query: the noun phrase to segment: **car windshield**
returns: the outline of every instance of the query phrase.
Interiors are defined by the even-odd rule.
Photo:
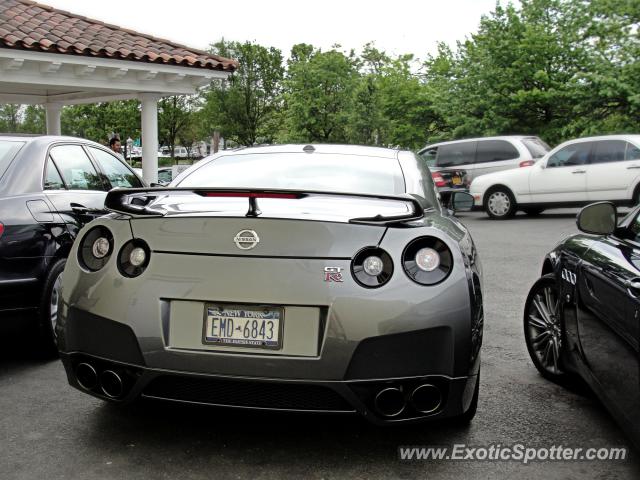
[[[315,153],[272,153],[227,155],[217,158],[194,170],[177,184],[181,187],[252,188],[261,189],[282,189],[335,192],[388,195],[405,193],[404,177],[397,159],[357,155],[325,153]]]
[[[14,141],[0,140],[0,181],[3,176],[17,152],[21,149],[25,142]]]
[[[534,159],[542,158],[546,153],[550,151],[550,147],[546,143],[540,139],[536,137],[530,137],[522,140],[522,142],[527,148],[530,153]]]

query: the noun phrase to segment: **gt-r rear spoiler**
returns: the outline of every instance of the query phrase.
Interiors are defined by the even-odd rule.
[[[163,197],[186,195],[198,195],[203,197],[220,198],[247,198],[249,202],[249,207],[245,217],[256,217],[260,215],[257,200],[262,198],[267,199],[299,199],[325,196],[343,198],[347,200],[351,198],[394,201],[411,205],[410,211],[406,214],[391,216],[378,215],[371,217],[362,217],[349,219],[349,223],[376,224],[381,225],[418,219],[423,217],[424,209],[417,198],[407,194],[395,195],[382,195],[298,190],[223,188],[171,188],[157,187],[155,188],[146,188],[114,189],[108,192],[105,201],[105,209],[112,212],[136,216],[164,216],[168,213],[149,207],[153,201]]]

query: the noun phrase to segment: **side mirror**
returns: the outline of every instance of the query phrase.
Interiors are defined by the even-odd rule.
[[[580,231],[590,234],[605,235],[613,234],[617,226],[617,211],[615,205],[610,202],[599,202],[587,206],[580,210],[577,217],[577,226]]]
[[[454,211],[471,211],[474,205],[474,199],[472,195],[468,193],[464,192],[454,192],[452,195],[450,204]]]

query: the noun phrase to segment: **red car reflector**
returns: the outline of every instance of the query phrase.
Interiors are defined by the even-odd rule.
[[[437,188],[438,187],[442,187],[446,186],[446,182],[440,173],[434,172],[432,175],[433,180]]]
[[[519,167],[526,167],[534,165],[535,162],[532,160],[526,160],[519,163]]]
[[[266,192],[262,193],[246,192],[206,192],[203,196],[210,197],[215,197],[238,198],[265,198],[288,199],[294,199],[301,198],[298,194],[282,193],[276,193]]]

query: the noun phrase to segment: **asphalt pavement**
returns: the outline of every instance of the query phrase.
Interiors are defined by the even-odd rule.
[[[397,428],[375,428],[358,417],[275,414],[146,402],[123,410],[69,388],[61,363],[57,360],[41,361],[30,347],[31,331],[24,323],[0,322],[0,479],[170,479],[393,478],[464,479],[468,478],[569,479],[636,479],[640,477],[640,457],[600,403],[580,383],[567,390],[541,378],[529,360],[522,334],[522,311],[527,291],[540,273],[544,254],[565,236],[575,232],[575,210],[548,212],[534,219],[522,215],[507,221],[492,221],[480,213],[461,214],[460,219],[471,229],[484,265],[485,322],[480,399],[477,416],[469,427],[450,426],[444,423]],[[398,446],[449,446],[462,443],[474,447],[521,444],[531,447],[629,447],[628,461],[534,462],[526,465],[511,461],[399,461]]]

